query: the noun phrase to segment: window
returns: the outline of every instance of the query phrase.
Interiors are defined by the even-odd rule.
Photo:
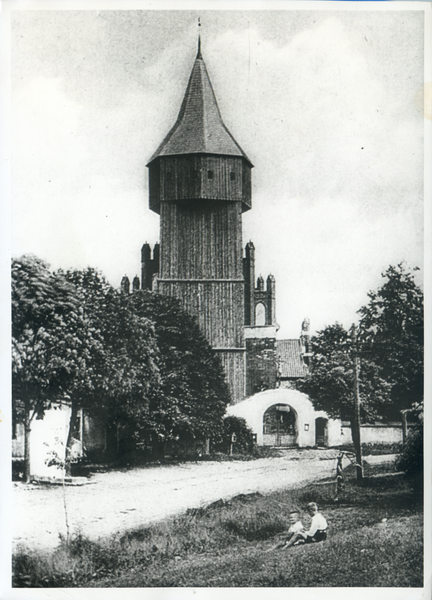
[[[255,311],[255,325],[258,326],[265,326],[266,324],[266,310],[264,304],[260,303],[259,302],[256,306]]]
[[[208,170],[208,179],[211,179],[209,180],[213,179],[213,172],[212,170]]]
[[[230,180],[233,181],[235,180],[235,174],[236,173],[232,172],[230,174]]]

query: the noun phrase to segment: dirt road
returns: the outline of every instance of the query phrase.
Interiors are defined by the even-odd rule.
[[[180,513],[188,508],[203,506],[221,498],[227,499],[240,493],[260,492],[264,493],[288,487],[295,487],[310,481],[319,480],[334,474],[336,452],[332,450],[291,450],[279,458],[269,458],[245,462],[204,462],[136,469],[94,474],[83,487],[66,487],[66,503],[71,533],[81,532],[92,539],[105,536]],[[66,534],[63,494],[63,486],[40,485],[15,483],[12,495],[12,530],[13,546],[23,544],[29,547],[48,548],[56,547],[60,534]],[[374,463],[389,459],[384,457],[371,457]]]

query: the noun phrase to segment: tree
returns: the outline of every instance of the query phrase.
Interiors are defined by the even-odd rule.
[[[337,323],[318,332],[311,339],[311,348],[312,354],[310,358],[309,373],[307,377],[299,382],[299,388],[310,396],[318,410],[325,410],[330,417],[351,421],[353,413],[353,400],[355,377],[355,366],[352,343],[350,333],[341,325]],[[383,405],[390,405],[389,393],[390,387],[380,376],[380,370],[373,362],[361,356],[359,378],[361,401],[361,416],[364,421],[374,421]]]
[[[12,333],[13,409],[15,419],[25,423],[25,481],[30,477],[30,458],[29,438],[32,420],[36,417],[43,418],[44,413],[54,402],[65,403],[72,409],[66,448],[65,464],[70,471],[70,453],[79,408],[85,407],[95,414],[108,415],[112,421],[131,418],[143,419],[148,412],[149,392],[154,393],[160,382],[156,361],[158,352],[152,323],[148,319],[136,314],[130,301],[111,287],[96,270],[51,273],[46,264],[34,257],[25,257],[12,262]]]
[[[142,290],[129,296],[137,314],[153,322],[159,353],[158,367],[160,371],[161,383],[160,389],[150,399],[148,416],[141,426],[141,433],[163,441],[180,439],[184,441],[211,438],[220,432],[226,407],[230,400],[229,392],[220,360],[215,354],[201,331],[195,318],[182,310],[177,300],[169,297]]]
[[[90,268],[83,271],[68,271],[65,275],[67,281],[74,285],[83,314],[83,324],[81,333],[82,345],[78,348],[79,362],[66,386],[71,405],[71,418],[67,446],[70,453],[71,444],[79,407],[85,407],[90,414],[97,415],[109,424],[115,427],[121,424],[125,426],[132,422],[139,422],[147,420],[150,396],[157,395],[160,384],[159,370],[157,365],[158,351],[153,324],[146,318],[137,314],[129,298],[112,287],[98,271]]]
[[[23,422],[25,430],[24,445],[24,479],[28,482],[30,478],[30,454],[29,439],[32,421],[36,417],[42,418],[46,409],[50,407],[51,403],[63,395],[62,362],[59,358],[62,346],[67,345],[71,329],[79,330],[82,322],[79,303],[74,287],[67,283],[64,278],[50,272],[46,263],[32,256],[25,256],[12,260],[12,407],[14,419]]]
[[[414,424],[409,433],[407,441],[403,448],[402,452],[396,462],[397,469],[404,470],[408,478],[410,478],[415,488],[422,489],[423,485],[424,451],[424,429],[423,425],[424,419],[424,402],[413,405],[412,410],[415,420]]]
[[[359,338],[362,354],[379,366],[383,378],[391,384],[391,404],[385,407],[387,416],[391,418],[400,418],[400,411],[411,407],[413,403],[421,403],[423,399],[423,377],[424,373],[423,362],[424,334],[423,293],[415,281],[414,275],[406,270],[404,264],[400,263],[396,267],[391,266],[381,276],[386,280],[379,290],[368,292],[369,303],[358,311],[361,316]]]
[[[252,430],[247,425],[245,419],[231,415],[227,415],[223,420],[223,427],[219,438],[216,443],[216,449],[222,452],[229,453],[232,447],[236,453],[251,453],[254,447],[253,434]],[[233,433],[235,437],[235,442],[233,442]]]
[[[315,407],[319,410],[323,410],[331,417],[349,421],[357,457],[361,457],[360,443],[355,426],[356,362],[355,349],[349,332],[341,325],[337,323],[318,332],[311,340],[312,355],[310,359],[308,376],[298,384],[299,389],[309,395]],[[361,356],[359,361],[358,378],[358,385],[361,407],[361,417],[364,422],[374,420],[384,406],[390,406],[390,385],[382,378],[379,367],[369,359]]]

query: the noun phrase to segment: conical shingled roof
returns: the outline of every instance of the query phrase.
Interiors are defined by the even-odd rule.
[[[237,143],[224,124],[219,110],[215,96],[199,46],[198,53],[191,73],[186,91],[176,123],[165,138],[151,158],[149,164],[155,159],[162,156],[203,153],[209,154],[239,156],[243,157],[253,166],[250,160]]]

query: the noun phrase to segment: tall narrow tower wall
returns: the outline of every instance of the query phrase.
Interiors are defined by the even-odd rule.
[[[163,203],[161,210],[161,247],[160,278],[165,279],[206,279],[243,281],[242,264],[241,223],[241,206],[239,202],[219,203],[210,201],[189,204]]]
[[[156,284],[158,292],[178,298],[186,311],[197,317],[200,327],[215,352],[220,355],[234,403],[243,400],[245,393],[244,292],[242,241],[242,212],[251,209],[251,162],[223,123],[213,90],[201,53],[200,45],[177,120],[148,163],[149,173],[149,203],[151,210],[160,214],[160,253],[159,276]]]
[[[197,317],[200,327],[212,347],[219,355],[225,370],[233,402],[238,402],[244,398],[245,390],[244,298],[244,283],[242,257],[242,216],[243,206],[241,193],[233,194],[231,200],[226,192],[225,179],[219,185],[212,183],[211,198],[193,198],[194,184],[190,193],[185,193],[189,198],[174,198],[165,192],[160,203],[160,270],[157,284],[159,293],[178,298],[186,311]],[[232,165],[237,159],[221,157],[212,157],[213,175],[225,171],[232,172]],[[195,157],[191,157],[191,162],[195,162]]]

